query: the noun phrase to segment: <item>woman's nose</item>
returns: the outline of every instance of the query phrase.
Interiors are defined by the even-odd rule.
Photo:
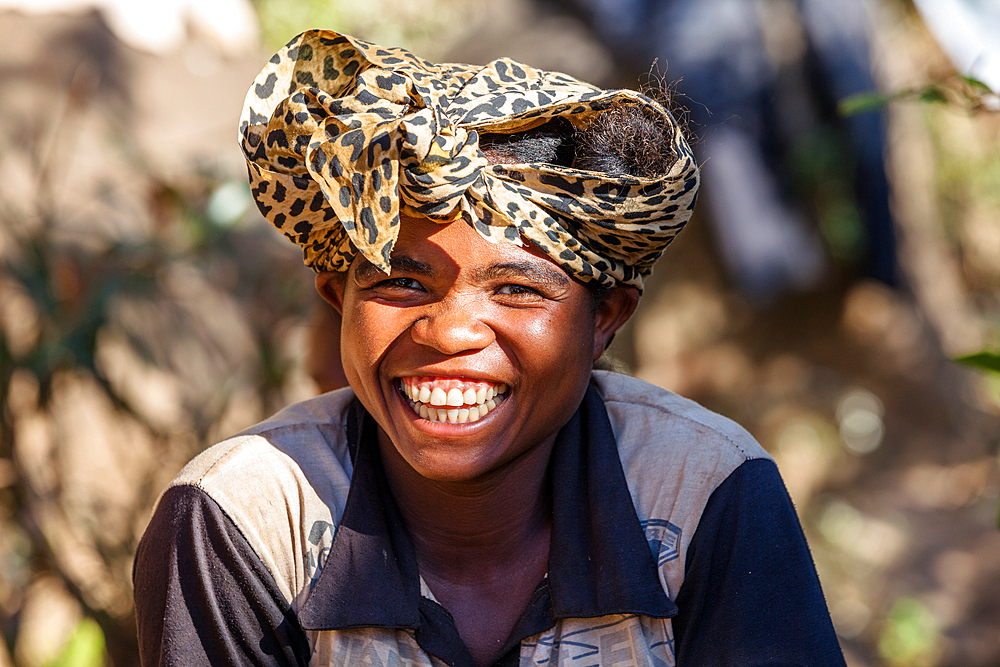
[[[447,299],[433,305],[432,309],[411,326],[411,336],[416,343],[434,348],[443,354],[452,355],[483,349],[489,346],[495,339],[494,331],[478,317],[477,309],[471,304],[462,302],[456,299]]]

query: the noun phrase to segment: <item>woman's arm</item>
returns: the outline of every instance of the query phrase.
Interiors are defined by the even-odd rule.
[[[140,651],[143,667],[213,665],[256,665],[272,667],[308,664],[310,651],[306,636],[271,575],[228,516],[206,493],[194,486],[177,486],[166,491],[138,547],[133,572]]]
[[[679,612],[673,621],[678,666],[695,665],[702,667],[730,665],[806,666],[841,667],[845,665],[809,550],[796,514],[774,462],[764,459],[745,461],[711,496],[687,553],[685,579],[676,599]]]

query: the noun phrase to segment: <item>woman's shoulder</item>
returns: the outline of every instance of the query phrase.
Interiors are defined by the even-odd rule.
[[[181,470],[171,485],[190,484],[201,487],[212,495],[212,491],[229,491],[232,487],[245,488],[252,479],[262,483],[283,484],[282,474],[314,478],[318,475],[338,477],[338,471],[350,477],[351,467],[347,434],[348,413],[355,397],[349,389],[332,392],[288,406],[269,418],[203,451]]]
[[[657,450],[674,458],[692,455],[706,456],[731,461],[735,466],[749,459],[770,458],[768,454],[746,430],[733,421],[671,391],[624,374],[604,371],[594,371],[592,380],[603,398],[620,450],[624,455],[634,449],[648,449]]]
[[[705,508],[713,494],[731,475],[749,461],[771,458],[749,433],[734,422],[670,391],[625,375],[596,371],[592,379],[603,398],[634,507],[647,539],[658,555],[658,567],[662,584],[670,597],[675,597],[684,579],[688,548],[699,526]]]
[[[232,522],[271,572],[289,601],[296,599],[314,573],[308,564],[317,560],[342,515],[349,491],[353,467],[348,445],[348,433],[354,401],[354,394],[348,389],[328,393],[287,407],[268,419],[207,449],[196,457],[182,470],[167,488],[195,487],[208,496]]]

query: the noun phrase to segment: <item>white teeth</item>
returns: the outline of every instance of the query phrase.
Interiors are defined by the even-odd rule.
[[[506,384],[491,386],[470,387],[464,390],[456,387],[446,390],[441,387],[434,387],[425,381],[419,385],[411,382],[401,382],[404,395],[408,397],[411,409],[422,418],[433,422],[459,424],[475,422],[485,417],[503,401],[508,388]]]
[[[431,391],[430,400],[431,405],[438,406],[447,405],[447,395],[441,387],[436,387]]]
[[[498,400],[491,399],[480,405],[469,408],[456,408],[442,409],[430,407],[425,404],[410,403],[411,408],[423,418],[433,422],[459,424],[475,422],[484,417],[491,411],[496,408],[503,399]]]
[[[463,392],[457,388],[452,388],[447,395],[447,405],[454,407],[461,407],[464,403]]]

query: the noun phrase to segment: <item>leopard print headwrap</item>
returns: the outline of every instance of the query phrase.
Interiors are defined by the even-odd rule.
[[[560,73],[541,71],[505,58],[483,66],[429,63],[400,48],[382,47],[330,31],[309,31],[294,38],[269,61],[248,90],[239,131],[254,198],[263,215],[288,238],[303,247],[305,263],[317,271],[345,271],[358,252],[388,273],[391,249],[398,235],[400,213],[446,222],[463,219],[489,241],[520,243],[523,236],[577,279],[610,287],[620,283],[640,288],[652,265],[690,217],[698,189],[699,171],[691,150],[669,112],[649,98],[629,90],[604,91]],[[555,118],[564,118],[580,129],[604,109],[621,104],[641,105],[668,119],[677,160],[665,176],[653,178],[614,175],[541,163],[489,165],[479,146],[478,132],[511,133],[530,129]]]

